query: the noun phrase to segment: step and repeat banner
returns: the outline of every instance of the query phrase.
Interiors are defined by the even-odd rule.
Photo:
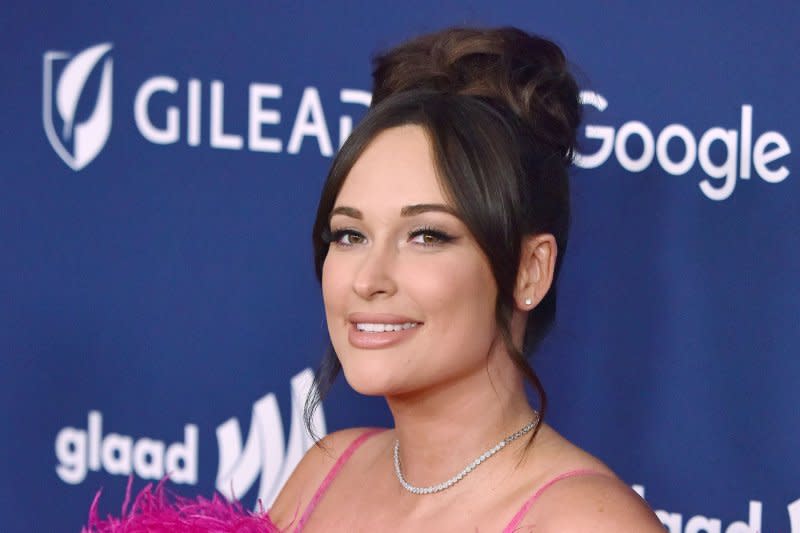
[[[196,2],[36,3],[12,0],[0,10],[1,75],[0,166],[0,531],[79,531],[95,493],[102,488],[101,512],[119,512],[129,476],[135,491],[171,472],[170,487],[181,494],[233,494],[249,507],[272,500],[311,441],[302,426],[302,409],[314,369],[328,345],[320,294],[313,272],[310,234],[318,193],[333,155],[369,107],[371,55],[418,34],[454,25],[513,25],[557,40],[575,66],[585,109],[579,158],[573,173],[574,227],[562,277],[557,325],[535,360],[551,399],[550,422],[566,436],[604,460],[651,503],[670,533],[800,532],[800,184],[799,5],[795,1],[631,2],[366,2],[362,3]],[[358,397],[340,381],[313,421],[319,434],[355,425],[390,425],[383,400]]]

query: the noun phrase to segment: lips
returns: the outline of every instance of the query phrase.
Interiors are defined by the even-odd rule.
[[[417,333],[423,324],[410,317],[388,314],[376,314],[354,313],[348,316],[348,339],[351,345],[357,348],[368,349],[378,349],[392,346],[405,341]]]

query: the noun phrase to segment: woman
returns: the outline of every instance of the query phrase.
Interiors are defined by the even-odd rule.
[[[567,242],[568,210],[567,174],[579,119],[578,89],[556,44],[513,29],[481,30],[454,29],[416,39],[376,59],[373,108],[337,156],[323,190],[313,234],[317,271],[321,281],[328,327],[335,353],[318,381],[322,393],[340,364],[349,384],[359,393],[384,396],[396,422],[393,430],[352,429],[334,433],[308,452],[269,513],[279,527],[309,531],[504,531],[664,531],[649,507],[602,463],[563,439],[529,405],[523,384],[526,378],[545,400],[541,386],[521,352],[533,350],[552,321],[555,308],[554,284]]]
[[[322,192],[313,234],[317,272],[321,282],[332,351],[317,378],[318,402],[340,369],[356,392],[385,397],[395,422],[393,430],[350,429],[330,434],[305,455],[268,514],[277,529],[292,531],[413,531],[662,532],[663,528],[648,506],[601,462],[564,439],[542,421],[546,404],[543,389],[523,353],[532,353],[555,318],[555,283],[566,246],[569,214],[567,170],[573,153],[579,117],[578,90],[559,47],[549,41],[508,28],[493,30],[453,29],[415,39],[376,59],[372,108],[337,155]],[[539,395],[539,412],[531,408],[525,392],[526,380]]]

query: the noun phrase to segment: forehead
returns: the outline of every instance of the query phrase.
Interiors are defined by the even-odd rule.
[[[436,203],[449,204],[440,186],[433,160],[433,155],[426,132],[422,127],[415,125],[406,125],[388,129],[378,134],[362,153],[347,176],[337,198],[336,205],[357,205],[361,209],[392,207],[425,203]]]

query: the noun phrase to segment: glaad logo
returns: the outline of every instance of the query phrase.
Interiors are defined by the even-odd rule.
[[[88,471],[98,471],[103,470],[112,475],[129,475],[134,471],[139,478],[159,480],[169,473],[170,480],[176,483],[195,484],[197,480],[198,436],[198,429],[196,425],[188,424],[184,426],[184,440],[167,446],[165,442],[144,437],[134,441],[132,437],[116,433],[102,434],[103,421],[101,411],[89,411],[86,430],[69,427],[60,430],[55,439],[55,452],[59,463],[56,467],[56,473],[65,483],[78,484],[84,481]]]
[[[107,56],[112,47],[111,43],[102,43],[91,47],[72,57],[68,53],[59,51],[49,51],[44,54],[43,67],[43,125],[50,144],[65,163],[75,171],[81,170],[97,156],[105,144],[110,132],[112,120],[112,88],[113,60]],[[94,106],[88,118],[77,123],[77,112],[88,78],[104,57],[101,77]],[[60,72],[57,84],[53,87],[55,64],[67,61]],[[54,120],[53,100],[60,123],[60,136]]]
[[[313,374],[309,368],[291,378],[291,422],[288,446],[284,449],[284,430],[275,394],[267,394],[253,405],[251,423],[246,443],[243,450],[240,426],[236,418],[229,419],[217,428],[217,437],[219,448],[219,460],[216,481],[216,489],[230,499],[240,498],[246,494],[260,473],[261,477],[258,492],[258,499],[267,509],[271,506],[278,493],[304,454],[314,443],[303,422],[303,408],[313,385]],[[324,415],[320,406],[315,413],[312,423],[313,430],[319,438],[326,434]]]
[[[304,454],[315,443],[304,426],[303,408],[313,385],[313,372],[306,368],[291,379],[291,422],[288,446],[284,448],[284,430],[275,394],[267,394],[254,404],[250,430],[244,450],[238,421],[233,417],[217,427],[216,434],[219,446],[219,460],[216,482],[217,490],[231,499],[244,496],[260,474],[261,478],[258,497],[264,505],[271,505],[278,492]],[[141,479],[162,480],[166,474],[172,483],[198,484],[199,434],[198,425],[185,424],[183,440],[167,446],[166,442],[145,437],[135,439],[131,436],[115,433],[103,434],[103,414],[98,411],[89,411],[86,429],[67,427],[60,429],[55,440],[55,452],[58,463],[55,470],[61,480],[70,484],[81,484],[89,471],[128,476],[133,473]],[[312,419],[312,428],[319,438],[327,433],[321,405]]]
[[[736,521],[731,523],[723,529],[722,519],[698,515],[690,517],[684,522],[684,516],[680,513],[661,510],[655,510],[656,515],[669,533],[762,533],[762,511],[763,505],[761,501],[750,500],[748,508],[748,521]],[[790,533],[800,533],[800,498],[787,505],[790,522]],[[645,488],[641,485],[632,485],[633,490],[643,498],[645,497]]]
[[[687,174],[698,160],[702,170],[710,179],[703,179],[699,184],[702,193],[711,200],[719,201],[727,199],[733,192],[738,179],[749,180],[753,168],[760,178],[769,183],[776,184],[786,179],[790,172],[784,165],[776,166],[778,160],[791,153],[791,148],[786,138],[778,131],[768,131],[760,134],[753,143],[753,108],[749,105],[741,105],[740,130],[712,127],[702,134],[698,142],[695,136],[684,124],[669,124],[656,136],[646,124],[636,120],[628,121],[617,129],[610,126],[588,124],[585,129],[585,138],[600,140],[600,147],[592,154],[576,154],[575,165],[584,168],[595,168],[605,163],[613,153],[620,165],[629,172],[642,172],[650,166],[654,159],[663,170],[676,176]],[[581,91],[581,102],[602,112],[610,105],[603,96],[593,91]],[[628,152],[628,140],[639,137],[643,151],[636,157]],[[712,156],[713,145],[721,145],[725,155],[721,163],[715,162]],[[670,152],[669,144],[682,143],[683,155],[679,160],[674,160],[675,154]]]

